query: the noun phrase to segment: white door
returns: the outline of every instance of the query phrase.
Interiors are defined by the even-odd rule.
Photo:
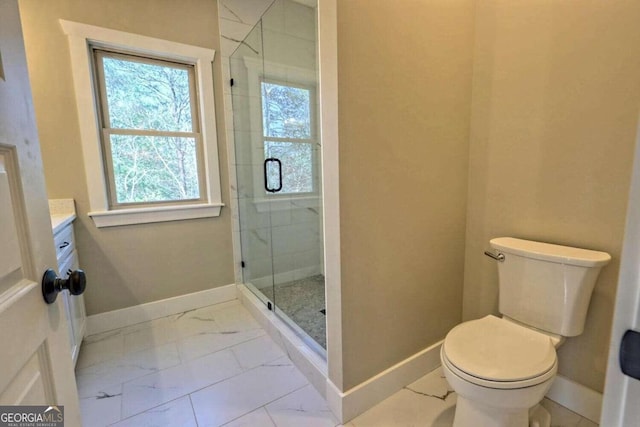
[[[609,427],[624,427],[638,425],[640,418],[640,380],[629,377],[622,373],[619,360],[620,346],[623,335],[628,330],[640,331],[640,147],[637,141],[628,208],[624,242],[618,284],[615,310],[606,379],[601,425]],[[640,128],[636,137],[640,140]]]
[[[77,393],[69,346],[68,331],[61,298],[49,306],[44,301],[40,286],[41,277],[47,268],[55,268],[56,262],[40,153],[32,103],[17,0],[0,0],[0,367],[0,405],[64,405],[65,426],[80,426],[80,420]]]

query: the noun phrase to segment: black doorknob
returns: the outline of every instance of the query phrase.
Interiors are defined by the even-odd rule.
[[[86,273],[82,270],[70,271],[67,279],[63,279],[57,276],[53,269],[48,269],[44,274],[42,281],[42,293],[45,301],[49,304],[53,303],[56,299],[58,293],[65,289],[69,290],[72,295],[79,295],[83,293],[86,287]]]
[[[619,361],[621,369],[624,374],[636,379],[640,381],[640,332],[632,330],[627,330],[623,336],[621,341],[619,353]]]

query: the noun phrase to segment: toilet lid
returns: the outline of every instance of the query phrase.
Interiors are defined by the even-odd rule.
[[[520,381],[540,376],[554,367],[556,360],[556,352],[550,338],[545,335],[491,315],[481,319],[465,322],[453,328],[446,337],[443,350],[448,360],[459,369],[472,376],[492,381]]]

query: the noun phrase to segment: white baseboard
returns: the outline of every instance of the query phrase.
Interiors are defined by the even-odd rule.
[[[562,376],[558,375],[555,379],[546,397],[576,413],[596,423],[600,422],[603,398],[602,394],[587,387]]]
[[[345,392],[341,392],[331,381],[327,379],[327,401],[331,409],[341,422],[345,423],[359,415],[421,377],[434,370],[440,366],[440,349],[442,340],[393,366],[353,388]]]
[[[152,320],[186,311],[236,299],[237,293],[235,284],[231,284],[206,290],[134,306],[88,316],[86,323],[86,335],[91,335]]]

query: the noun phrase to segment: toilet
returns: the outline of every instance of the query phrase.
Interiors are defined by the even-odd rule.
[[[503,317],[489,315],[480,319],[464,322],[453,328],[447,335],[441,348],[441,363],[446,378],[458,396],[453,427],[550,427],[550,417],[547,411],[539,404],[551,386],[558,369],[556,350],[566,338],[580,335],[583,331],[590,298],[600,270],[611,258],[608,253],[501,236],[489,242],[495,252],[485,252],[497,261],[499,281],[499,311]]]

